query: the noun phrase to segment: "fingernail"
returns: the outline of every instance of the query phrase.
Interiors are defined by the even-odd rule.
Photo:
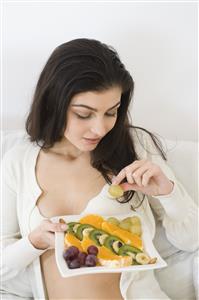
[[[116,176],[113,176],[112,179],[112,184],[116,184],[117,183]]]
[[[62,230],[66,230],[67,228],[67,224],[62,224],[61,227]]]
[[[116,181],[112,181],[112,185],[117,185],[117,181],[115,180]]]

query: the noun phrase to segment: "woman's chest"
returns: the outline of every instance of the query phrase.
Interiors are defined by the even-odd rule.
[[[37,182],[42,192],[37,201],[37,205],[42,215],[49,217],[56,215],[73,214],[80,214],[88,204],[89,200],[98,195],[105,184],[105,180],[98,171],[88,164],[74,163],[74,164],[50,158],[52,159],[40,156],[37,162],[36,173]]]

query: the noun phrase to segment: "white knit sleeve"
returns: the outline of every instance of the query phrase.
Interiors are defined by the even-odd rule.
[[[169,195],[149,197],[149,201],[151,206],[155,213],[158,219],[161,220],[166,232],[166,235],[169,241],[176,247],[181,250],[188,251],[195,251],[198,247],[197,224],[198,212],[198,208],[193,199],[189,196],[187,192],[183,186],[176,177],[174,173],[168,164],[161,156],[157,150],[151,138],[148,133],[143,133],[139,140],[143,146],[137,148],[141,159],[142,158],[149,159],[159,166],[167,177],[174,183],[174,189]]]
[[[2,281],[6,281],[16,276],[28,266],[31,262],[46,250],[39,250],[33,247],[27,236],[22,238],[20,232],[18,221],[17,204],[17,181],[15,177],[12,154],[10,150],[4,157],[2,163],[2,206],[1,204],[2,209],[1,246],[2,252],[1,267]]]

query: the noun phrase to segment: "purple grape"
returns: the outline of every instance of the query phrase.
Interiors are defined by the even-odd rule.
[[[96,266],[97,262],[97,257],[96,256],[92,254],[88,254],[85,261],[85,266],[89,267],[93,267]]]
[[[88,247],[87,250],[88,254],[91,254],[97,256],[98,252],[98,248],[96,246],[92,245]]]
[[[78,248],[74,246],[70,246],[64,253],[63,256],[66,261],[70,261],[77,257],[79,253],[79,249]]]
[[[80,268],[81,266],[80,259],[78,258],[73,259],[72,261],[68,261],[67,264],[70,269]]]
[[[81,266],[84,266],[85,265],[85,261],[87,256],[87,253],[85,252],[79,252],[78,257],[78,258],[80,261]]]

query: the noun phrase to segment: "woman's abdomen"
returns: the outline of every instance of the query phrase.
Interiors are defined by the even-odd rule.
[[[65,299],[69,300],[82,299],[86,300],[90,299],[95,300],[97,299],[100,300],[104,299],[109,300],[113,299],[115,300],[119,300],[123,299],[120,292],[120,277],[121,273],[104,273],[84,275],[66,278],[61,277],[55,261],[54,250],[48,250],[40,258],[41,262],[41,266],[45,284],[49,299]]]

